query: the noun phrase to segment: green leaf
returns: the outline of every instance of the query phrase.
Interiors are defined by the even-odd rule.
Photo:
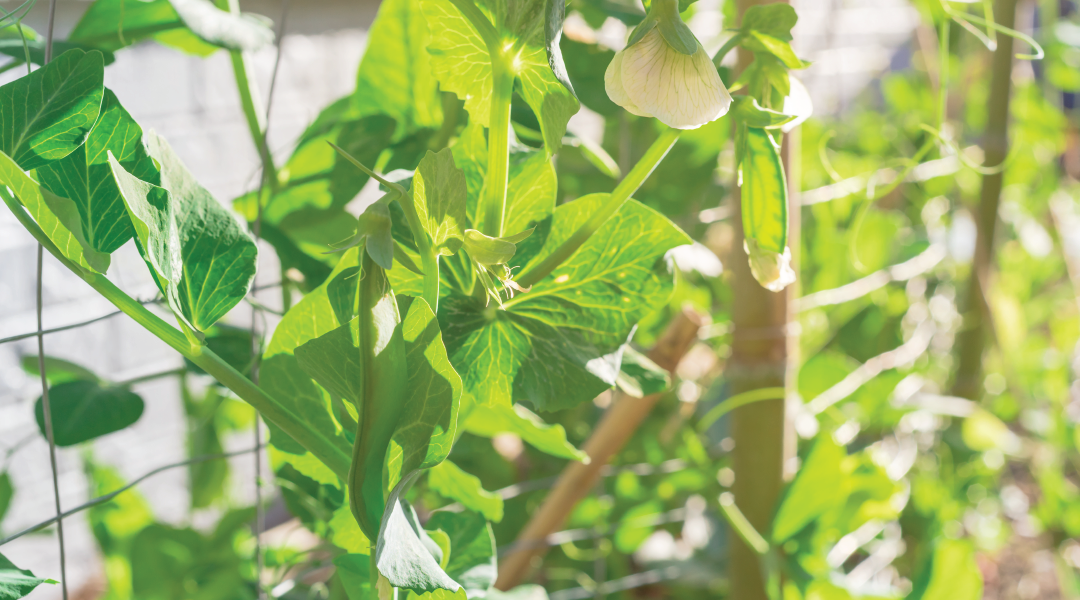
[[[393,268],[394,248],[394,241],[392,235],[392,221],[389,204],[401,194],[396,191],[391,191],[378,200],[368,206],[358,218],[355,233],[348,239],[335,245],[334,253],[363,245],[364,249],[381,268],[388,270]]]
[[[511,143],[509,158],[506,219],[504,227],[506,232],[518,233],[549,217],[554,209],[557,186],[554,167],[546,154],[519,143]],[[477,210],[485,181],[488,157],[487,144],[482,127],[471,123],[463,132],[458,142],[452,149],[456,163],[461,167],[465,174],[468,190],[467,214],[471,223],[477,226]]]
[[[55,581],[35,577],[29,570],[18,569],[13,563],[0,553],[0,600],[15,600],[25,597],[42,583],[48,583],[55,584]]]
[[[788,4],[778,2],[774,3],[750,6],[743,15],[741,27],[743,33],[759,32],[782,41],[788,42],[792,40],[791,30],[796,24],[798,19],[795,9]]]
[[[512,64],[520,84],[519,93],[539,119],[546,149],[550,155],[558,150],[569,119],[580,107],[569,84],[559,46],[565,4],[554,0],[531,0],[513,4],[514,14],[507,15],[502,31],[497,32],[505,48],[516,43],[517,55],[506,59]],[[471,121],[486,127],[490,125],[490,107],[492,91],[492,65],[487,46],[474,25],[448,0],[422,0],[421,6],[432,35],[429,47],[432,69],[441,84],[441,89],[455,93],[464,102]]]
[[[656,526],[650,522],[663,512],[663,504],[658,500],[651,500],[632,507],[624,513],[615,532],[613,540],[615,546],[618,551],[625,554],[632,554],[652,534]]]
[[[336,568],[336,573],[340,577],[349,600],[370,600],[377,595],[372,593],[372,586],[370,580],[370,557],[363,554],[344,554],[332,560]]]
[[[11,505],[14,495],[15,490],[9,473],[5,471],[6,472],[0,473],[0,521],[1,523]]]
[[[336,152],[327,142],[333,142],[363,164],[374,165],[389,144],[395,129],[395,121],[384,115],[358,117],[355,108],[348,100],[329,106],[302,136],[299,145],[279,173],[284,181],[278,193],[268,199],[262,213],[263,222],[277,227],[283,232],[294,235],[298,228],[315,224],[321,225],[330,219],[345,214],[343,208],[353,200],[370,178]],[[234,199],[234,208],[250,223],[257,217],[256,192]],[[322,246],[339,239],[322,238]]]
[[[907,597],[912,600],[977,600],[983,597],[983,581],[981,572],[975,559],[975,553],[969,541],[941,539],[937,542],[933,549],[931,556],[915,581],[912,591]]]
[[[841,463],[846,456],[844,449],[835,443],[829,435],[823,435],[818,438],[792,483],[785,489],[772,525],[772,542],[779,544],[792,537],[817,518],[842,500],[844,491]]]
[[[647,395],[662,393],[668,389],[671,383],[669,373],[647,357],[628,345],[623,351],[621,367],[617,380],[618,387],[630,396],[640,398]]]
[[[46,355],[44,361],[48,384],[52,386],[71,381],[99,381],[98,376],[88,369],[70,361]],[[20,362],[23,369],[27,374],[35,377],[39,376],[39,363],[37,355],[25,355]]]
[[[264,354],[260,369],[260,384],[271,394],[285,403],[292,412],[305,420],[328,439],[351,454],[352,443],[345,435],[334,411],[331,396],[305,373],[294,354],[298,347],[338,328],[353,319],[356,287],[359,274],[356,248],[346,252],[327,280],[290,309],[277,326]],[[280,458],[304,475],[320,483],[341,487],[338,479],[331,471],[281,430],[271,427],[271,444],[281,452]]]
[[[663,255],[671,248],[688,243],[689,239],[660,214],[631,200],[548,278],[505,303],[505,310],[484,306],[481,300],[452,295],[439,312],[451,359],[465,381],[465,388],[477,404],[498,404],[526,400],[539,410],[551,411],[572,407],[611,387],[616,381],[623,347],[639,320],[666,302],[672,291],[672,279]],[[523,265],[542,260],[583,224],[607,198],[606,194],[593,194],[558,207],[530,238],[519,244],[513,263]]]
[[[169,0],[95,0],[90,5],[69,36],[68,41],[98,48],[102,50],[115,51],[148,38],[156,38],[159,42],[199,56],[208,56],[218,48],[205,43],[188,30]]]
[[[372,543],[361,530],[348,504],[344,504],[334,512],[328,524],[332,534],[332,543],[352,554],[370,554]]]
[[[121,430],[135,423],[143,413],[144,403],[141,397],[125,388],[117,387],[102,387],[98,382],[81,380],[60,384],[50,389],[49,394],[54,440],[57,446],[70,446]],[[35,415],[40,432],[45,436],[44,403],[40,397],[35,405]]]
[[[560,43],[565,57],[565,64],[569,78],[581,103],[590,109],[606,117],[616,116],[622,109],[609,98],[605,89],[604,76],[607,68],[616,53],[597,44],[588,44],[565,37]]]
[[[411,476],[406,477],[393,490],[386,501],[387,507],[380,526],[375,555],[378,570],[394,587],[408,589],[421,593],[441,590],[456,591],[462,587],[440,567],[441,556],[435,556],[434,552],[440,550],[421,526],[414,510],[401,496],[408,487],[416,473]]]
[[[520,405],[496,404],[498,405],[479,405],[472,408],[462,426],[465,431],[474,435],[490,438],[501,433],[512,433],[537,449],[552,456],[586,462],[590,461],[588,456],[567,441],[565,429],[561,425],[544,423],[539,417]]]
[[[429,55],[427,51],[428,31],[421,12],[419,0],[388,0],[380,4],[377,15],[368,32],[367,47],[359,68],[355,98],[356,110],[363,115],[385,114],[394,118],[398,124],[396,139],[419,129],[437,127],[443,121],[437,81],[432,74]]]
[[[488,520],[498,522],[502,520],[504,512],[503,501],[499,495],[485,490],[481,484],[480,479],[464,471],[451,461],[447,460],[431,468],[428,479],[428,487],[443,497],[457,502],[469,510],[479,513]]]
[[[783,113],[762,107],[755,98],[744,95],[737,95],[733,98],[734,104],[732,114],[736,120],[752,128],[772,128],[779,127],[793,120],[796,116],[783,114]]]
[[[209,0],[168,0],[187,28],[208,44],[232,50],[245,51],[255,51],[274,42],[274,34],[270,22],[264,17],[248,14],[235,14],[217,7]]]
[[[474,592],[485,592],[494,585],[497,573],[497,564],[495,539],[489,523],[479,514],[472,512],[452,512],[440,511],[433,514],[426,525],[428,530],[440,530],[449,536],[451,550],[449,560],[445,568],[446,572],[470,594]]]
[[[110,164],[136,230],[140,251],[155,277],[157,284],[179,318],[195,331],[204,332],[245,297],[255,273],[257,249],[254,241],[233,215],[223,207],[198,183],[164,140],[152,132],[147,135],[147,149],[161,167],[161,187],[143,181],[132,175],[110,154]]]
[[[108,153],[111,152],[125,169],[139,179],[155,184],[159,183],[158,171],[142,144],[142,130],[121,105],[112,91],[106,88],[99,116],[85,143],[63,159],[49,163],[37,169],[37,174],[43,186],[60,196],[72,200],[78,209],[83,235],[94,250],[110,255],[132,237],[134,231],[108,163]]]
[[[250,329],[231,326],[219,322],[206,331],[204,340],[208,348],[236,370],[245,374],[250,373],[253,362],[252,349],[252,333]],[[203,370],[185,357],[185,367],[196,373],[205,374]]]
[[[63,256],[80,267],[100,273],[107,271],[110,263],[110,257],[93,249],[86,240],[82,232],[81,220],[78,209],[74,202],[56,195],[40,185],[18,166],[8,155],[0,151],[0,184],[7,185],[42,230],[57,247]]]
[[[0,122],[0,150],[12,158],[24,170],[36,169],[50,161],[64,158],[83,144],[98,117],[102,102],[104,66],[102,53],[94,51],[69,50],[45,66],[0,88],[0,113],[8,116]]]
[[[810,64],[800,60],[788,42],[780,40],[767,34],[757,31],[750,31],[749,36],[741,43],[745,47],[756,52],[766,52],[774,56],[790,69],[805,69]]]
[[[787,246],[788,214],[788,197],[787,184],[779,152],[769,133],[761,129],[748,127],[742,136],[744,140],[740,169],[741,177],[741,198],[743,230],[746,239],[755,241],[761,249],[768,252],[783,253]]]
[[[411,199],[414,203],[421,225],[431,238],[432,248],[438,255],[448,256],[455,254],[462,244],[464,232],[466,228],[466,200],[467,192],[465,174],[455,166],[453,155],[450,149],[444,149],[437,154],[429,151],[419,165],[412,180]]]

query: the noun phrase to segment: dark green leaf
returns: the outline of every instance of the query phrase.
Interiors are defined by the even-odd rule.
[[[0,151],[0,184],[7,185],[42,230],[57,247],[63,256],[82,268],[100,273],[107,271],[110,263],[110,256],[94,250],[85,239],[82,232],[81,219],[77,206],[70,200],[57,196],[42,186],[19,167],[8,155]]]
[[[466,472],[449,460],[445,460],[431,469],[429,474],[428,487],[445,498],[458,502],[467,509],[481,514],[489,521],[500,522],[503,517],[503,500],[499,495],[483,489],[480,479]]]
[[[95,381],[70,381],[51,388],[49,394],[54,440],[57,446],[70,446],[121,430],[135,423],[143,413],[144,403],[141,397],[125,388],[115,387],[103,387]],[[45,429],[43,400],[39,398],[35,405],[35,415],[39,429],[44,437]]]
[[[794,480],[784,492],[772,524],[772,542],[779,544],[792,537],[826,511],[842,500],[844,491],[843,474],[841,470],[841,462],[846,456],[844,449],[838,445],[826,434],[818,438]]]
[[[223,207],[198,183],[164,140],[152,132],[147,137],[147,149],[161,167],[161,187],[145,182],[130,174],[110,155],[112,170],[135,227],[140,251],[174,312],[195,331],[204,332],[246,296],[255,272],[257,248],[250,236],[233,215]]]
[[[587,44],[567,38],[562,39],[561,44],[569,78],[581,102],[590,109],[604,116],[616,116],[622,109],[609,98],[605,89],[604,76],[607,68],[616,53],[595,44]]]
[[[50,356],[45,356],[45,369],[49,385],[57,385],[65,382],[82,380],[89,381],[99,381],[98,376],[85,367],[66,360]],[[21,358],[21,366],[25,372],[35,377],[39,376],[39,363],[37,355],[28,355]]]
[[[141,180],[156,184],[160,182],[158,171],[142,144],[142,130],[121,105],[112,91],[106,89],[98,120],[84,144],[63,159],[46,164],[37,170],[42,185],[62,197],[70,199],[78,208],[84,237],[95,250],[109,255],[132,237],[134,231],[108,163],[108,152],[112,153],[127,171]]]
[[[526,400],[540,410],[556,410],[572,407],[613,386],[619,371],[621,350],[640,319],[667,301],[673,286],[664,256],[669,249],[689,242],[688,238],[661,215],[631,200],[547,279],[505,303],[505,310],[485,307],[480,300],[458,296],[449,297],[440,315],[451,359],[464,379],[466,392],[479,404],[499,404]],[[542,223],[533,236],[519,245],[515,264],[528,264],[541,260],[577,229],[608,197],[597,193],[558,207],[549,221]]]
[[[95,51],[70,50],[55,59],[46,66],[10,83],[0,87],[0,113],[8,116],[0,122],[0,150],[12,158],[24,170],[36,169],[50,161],[64,158],[83,144],[98,117],[103,95],[103,54]]]
[[[45,46],[46,42],[45,38],[25,24],[21,24],[21,34],[18,27],[9,26],[0,31],[0,53],[14,58],[16,64],[26,61],[26,53],[28,49],[31,63],[37,65],[44,65]],[[97,49],[91,46],[62,40],[53,40],[53,55],[59,55],[71,49],[89,50]],[[102,50],[105,66],[112,64],[115,60],[113,53],[106,50]],[[26,47],[22,44],[25,36]]]
[[[513,433],[527,443],[547,454],[558,457],[587,462],[588,456],[567,441],[565,429],[560,425],[545,424],[539,417],[520,405],[511,406],[503,404],[475,406],[471,409],[462,427],[468,432],[474,435],[490,438],[500,433]]]
[[[28,570],[19,569],[14,564],[0,553],[0,600],[15,600],[25,597],[42,583],[55,583],[57,582],[36,577]]]
[[[466,593],[485,592],[494,585],[497,573],[495,539],[490,526],[481,515],[474,512],[449,512],[441,511],[434,513],[426,525],[428,530],[440,530],[448,535],[451,549],[449,561],[446,566],[446,572],[465,589]]]
[[[370,579],[370,557],[363,554],[345,554],[334,559],[333,563],[337,568],[336,572],[342,583],[349,600],[369,600],[375,596],[372,592],[372,587]]]

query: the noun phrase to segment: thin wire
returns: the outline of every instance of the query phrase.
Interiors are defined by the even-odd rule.
[[[261,450],[264,446],[232,452],[197,456],[183,461],[158,467],[146,473],[125,486],[107,494],[92,499],[55,517],[38,523],[6,538],[0,540],[0,547],[26,535],[36,532],[60,520],[111,500],[117,496],[149,478],[165,471],[213,460],[226,459]]]
[[[36,292],[36,311],[38,354],[38,365],[41,382],[44,421],[49,448],[55,507],[57,515],[56,519],[60,556],[60,570],[63,600],[68,600],[68,583],[66,575],[66,553],[59,485],[55,442],[45,358],[43,323],[43,246],[38,242],[37,247]],[[44,60],[46,66],[51,60],[56,7],[56,0],[50,0]]]
[[[266,591],[263,586],[261,577],[264,567],[264,556],[261,543],[261,535],[265,528],[265,513],[262,500],[262,453],[256,450],[254,454],[254,466],[256,518],[255,544],[256,564],[256,580],[259,600],[266,599]],[[282,57],[282,46],[289,5],[289,0],[282,0],[281,12],[276,39],[276,53],[267,100],[262,143],[263,151],[269,152],[269,138],[271,109]],[[254,298],[251,324],[252,340],[252,360],[251,377],[254,384],[259,385],[259,371],[262,342],[258,334],[257,321],[259,313],[259,303]],[[256,245],[259,241],[263,215],[263,198],[268,178],[275,175],[264,170],[256,202],[257,214],[253,229]],[[254,436],[256,449],[262,446],[261,421],[256,413],[254,427]],[[253,288],[255,283],[256,274],[253,278]]]

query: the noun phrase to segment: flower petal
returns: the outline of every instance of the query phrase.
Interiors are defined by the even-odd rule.
[[[682,129],[694,129],[725,115],[732,101],[710,58],[700,44],[695,54],[687,55],[680,53],[669,46],[655,28],[647,34],[637,43],[623,50],[621,81],[623,89],[632,104],[671,127]]]
[[[627,95],[623,86],[622,79],[622,64],[624,51],[618,51],[609,64],[605,74],[605,85],[607,94],[611,100],[633,114],[646,117],[651,116],[641,111],[630,99]]]

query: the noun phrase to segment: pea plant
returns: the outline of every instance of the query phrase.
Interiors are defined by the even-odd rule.
[[[533,598],[545,591],[522,583],[524,536],[510,549],[512,569],[501,570],[496,539],[519,534],[502,496],[484,489],[491,463],[474,441],[512,432],[544,466],[605,461],[622,448],[577,447],[585,411],[609,390],[620,390],[617,407],[666,394],[674,366],[634,349],[643,339],[663,347],[663,320],[694,303],[743,327],[730,307],[739,303],[716,277],[677,274],[673,258],[702,236],[703,210],[729,191],[737,201],[738,248],[722,254],[727,268],[747,270],[755,293],[791,299],[798,273],[810,276],[801,311],[841,303],[823,297],[846,276],[881,268],[887,250],[866,250],[863,231],[891,240],[874,205],[902,185],[933,152],[960,160],[980,176],[1001,173],[1004,157],[976,166],[957,145],[947,111],[951,23],[958,23],[988,47],[1024,35],[995,20],[987,2],[982,17],[944,2],[922,7],[941,39],[936,98],[918,91],[902,156],[841,138],[846,165],[829,161],[830,134],[810,120],[806,181],[841,186],[838,172],[869,156],[870,166],[894,165],[891,182],[861,181],[856,202],[811,213],[811,242],[799,241],[790,162],[801,151],[784,140],[812,115],[809,94],[793,73],[809,66],[791,47],[797,14],[789,4],[732,3],[725,43],[711,54],[684,22],[693,2],[661,0],[631,3],[551,0],[383,0],[369,34],[354,92],[324,108],[280,165],[267,142],[266,110],[250,69],[250,53],[275,42],[272,22],[240,11],[236,0],[94,0],[65,41],[35,32],[21,22],[33,0],[0,17],[9,68],[27,73],[0,88],[0,199],[43,249],[118,309],[187,359],[181,383],[192,448],[221,453],[220,433],[248,423],[234,397],[253,407],[270,431],[268,455],[288,510],[324,541],[334,577],[326,598]],[[626,556],[637,550],[656,525],[629,525],[679,499],[689,509],[699,493],[751,559],[751,599],[900,597],[839,585],[844,565],[870,539],[899,537],[899,526],[932,529],[918,565],[903,565],[918,598],[976,598],[982,581],[967,543],[941,533],[925,482],[913,489],[860,443],[841,442],[845,418],[832,406],[846,397],[827,357],[855,316],[812,313],[836,327],[805,325],[808,382],[723,395],[700,415],[663,405],[626,449],[657,473],[673,460],[684,466],[650,496],[629,466],[614,478],[615,509],[594,500],[567,507],[558,523],[594,526],[617,515],[614,544]],[[261,174],[257,185],[226,207],[199,183],[164,137],[138,124],[103,81],[114,55],[148,39],[197,56],[228,52]],[[103,555],[129,560],[130,582],[110,571],[111,593],[118,598],[188,598],[197,579],[207,598],[265,598],[264,575],[243,559],[238,534],[251,511],[231,509],[211,533],[154,524],[144,505],[130,499],[116,506],[144,529],[126,538],[116,510],[90,514]],[[768,498],[765,524],[733,494],[713,425],[736,408],[794,395],[811,400],[790,417],[807,439],[798,473]],[[25,366],[55,387],[38,402],[39,424],[52,444],[73,445],[127,427],[142,414],[141,398],[74,365],[43,356]],[[251,293],[260,250],[271,247],[281,265],[283,311],[264,348],[223,320]],[[108,277],[111,255],[131,241],[145,263],[170,318],[125,293]],[[595,26],[612,16],[630,25],[626,46],[616,52],[562,36],[568,6]],[[637,150],[612,157],[604,147],[566,131],[582,104],[608,119]],[[0,556],[0,599],[21,598],[45,582]],[[192,507],[207,507],[221,495],[223,471],[192,466]],[[927,310],[923,292],[911,288],[886,302],[912,314]],[[86,474],[104,492],[120,477],[86,455]],[[943,212],[920,196],[922,230],[936,235]],[[970,449],[978,428],[1005,426],[984,410],[963,430]],[[156,548],[180,543],[195,557],[183,569]],[[588,552],[565,542],[551,564],[587,561]],[[377,185],[381,196],[355,215],[353,199]],[[903,426],[876,413],[863,419],[868,430]],[[301,560],[269,552],[266,565],[287,569]],[[187,382],[195,372],[215,381],[201,396]],[[95,418],[72,420],[69,408],[92,402]],[[717,190],[712,180],[720,162],[732,180]],[[929,336],[922,323],[896,353]],[[738,481],[767,482],[769,474],[740,471]],[[780,449],[785,441],[763,437],[758,448]],[[597,543],[597,562],[612,549]]]

